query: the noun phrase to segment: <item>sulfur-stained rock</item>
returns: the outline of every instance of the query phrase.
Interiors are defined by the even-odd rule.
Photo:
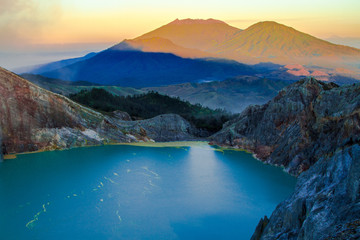
[[[194,138],[192,128],[188,122],[179,116],[175,115],[164,115],[151,119],[139,121],[131,121],[129,114],[122,112],[114,112],[112,116],[107,116],[93,110],[80,105],[63,96],[45,90],[35,85],[4,69],[0,68],[0,124],[2,127],[3,136],[2,134],[3,149],[10,153],[15,153],[39,150],[70,148],[75,146],[94,145],[123,142],[149,141],[153,139],[161,141],[169,141],[190,139]]]

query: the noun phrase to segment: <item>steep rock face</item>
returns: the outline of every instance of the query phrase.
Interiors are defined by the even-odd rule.
[[[123,121],[127,117],[124,113],[119,116],[115,113],[112,117],[104,115],[91,109],[82,106],[60,95],[52,93],[37,86],[4,69],[0,68],[0,126],[2,126],[2,138],[4,150],[9,153],[15,153],[48,149],[67,148],[77,146],[92,145],[121,142],[148,141],[152,138],[157,139],[162,139],[167,136],[166,140],[177,140],[181,137],[190,139],[193,138],[190,131],[183,127],[190,124],[185,120],[176,116],[162,116],[160,120],[156,118],[137,122]],[[151,136],[149,139],[145,127],[155,125],[158,131],[149,132]],[[171,130],[171,134],[166,132]]]
[[[252,106],[248,108],[236,119],[226,124],[221,132],[211,137],[216,143],[244,148],[253,152],[261,159],[271,164],[284,166],[286,170],[295,175],[300,174],[294,194],[278,206],[268,221],[266,217],[259,222],[252,239],[358,239],[360,235],[360,135],[360,85],[356,84],[340,87],[334,84],[318,82],[316,79],[308,78],[286,87],[272,100],[263,106]]]
[[[259,240],[261,237],[263,233],[265,228],[269,222],[269,220],[266,215],[263,219],[262,217],[258,224],[253,235],[252,236],[250,240]]]
[[[360,84],[340,87],[332,83],[322,83],[312,78],[308,78],[293,84],[281,91],[273,100],[262,106],[251,106],[244,110],[238,118],[226,124],[220,132],[211,137],[214,142],[220,145],[228,145],[247,149],[255,153],[257,157],[271,164],[282,166],[290,173],[296,175],[306,170],[318,160],[324,154],[335,151],[338,147],[360,142]]]
[[[360,239],[360,146],[356,144],[344,149],[339,149],[335,153],[326,155],[320,159],[307,171],[301,174],[298,180],[295,192],[291,197],[277,206],[263,232],[260,239],[266,240],[281,239]]]

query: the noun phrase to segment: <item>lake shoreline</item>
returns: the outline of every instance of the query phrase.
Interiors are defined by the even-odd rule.
[[[195,143],[199,145],[209,145],[209,141],[193,140],[188,140],[186,141],[180,141],[158,142],[136,142],[124,143],[126,142],[120,143],[110,143],[102,144],[90,145],[74,146],[69,148],[65,148],[51,147],[41,149],[34,151],[15,153],[7,154],[2,157],[4,157],[4,161],[7,160],[16,159],[18,155],[29,154],[39,153],[44,152],[61,151],[73,149],[77,148],[98,147],[102,146],[121,145],[135,146],[150,147],[183,147],[194,146],[194,142]]]
[[[64,229],[64,234],[72,234],[72,230],[79,231],[80,236],[88,236],[88,227],[82,227],[93,224],[96,233],[104,239],[114,236],[120,237],[126,231],[128,235],[139,234],[138,229],[144,229],[143,234],[164,234],[165,229],[169,240],[178,235],[180,239],[205,239],[210,233],[231,239],[246,235],[249,239],[256,226],[259,217],[272,212],[274,207],[292,192],[296,179],[274,167],[255,161],[252,155],[238,149],[223,148],[209,145],[207,141],[187,141],[183,142],[109,144],[86,149],[78,147],[60,151],[45,151],[40,154],[18,154],[17,158],[2,165],[0,169],[3,182],[7,187],[2,189],[2,195],[16,196],[21,193],[22,198],[16,198],[3,206],[3,217],[12,216],[7,223],[8,229],[20,229],[17,234],[24,236],[31,234],[38,234],[45,237],[39,239],[49,239],[52,233],[39,233],[40,229]],[[72,229],[65,220],[70,216],[81,224]],[[153,227],[147,230],[149,215],[154,216]],[[92,219],[101,219],[100,223]],[[199,230],[193,235],[194,229]],[[6,231],[1,234],[6,236]],[[228,224],[230,218],[232,223]]]
[[[157,142],[153,141],[145,142],[115,143],[111,143],[95,145],[91,145],[75,146],[68,148],[47,148],[39,150],[29,152],[25,152],[17,153],[7,154],[3,156],[3,161],[9,160],[16,159],[18,155],[31,154],[39,153],[44,152],[61,151],[79,148],[97,147],[106,146],[122,146],[120,145],[128,146],[151,147],[159,148],[166,147],[179,147],[202,146],[211,146],[218,147],[214,150],[219,151],[229,150],[234,151],[245,152],[252,155],[253,158],[262,163],[266,165],[269,165],[281,168],[286,173],[292,176],[297,178],[297,176],[291,174],[286,170],[284,166],[276,165],[265,162],[258,158],[255,153],[254,153],[249,150],[241,148],[215,144],[210,141],[204,140],[197,140],[175,141],[161,142]]]

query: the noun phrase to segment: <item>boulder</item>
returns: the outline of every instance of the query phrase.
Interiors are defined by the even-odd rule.
[[[127,112],[119,111],[121,110],[117,110],[113,112],[113,115],[117,118],[124,121],[132,121],[131,117]]]

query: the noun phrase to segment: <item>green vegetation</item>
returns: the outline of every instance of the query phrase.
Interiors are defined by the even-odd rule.
[[[192,104],[186,101],[164,95],[152,91],[145,94],[130,96],[115,96],[103,89],[97,88],[93,88],[91,91],[83,90],[75,94],[70,94],[69,96],[72,100],[100,111],[107,112],[111,112],[116,110],[120,110],[129,113],[133,119],[146,119],[154,117],[161,114],[165,114],[169,113],[178,114],[200,129],[206,130],[212,133],[219,131],[224,123],[232,118],[234,116],[221,109],[214,110],[207,107],[204,107],[199,104]]]

